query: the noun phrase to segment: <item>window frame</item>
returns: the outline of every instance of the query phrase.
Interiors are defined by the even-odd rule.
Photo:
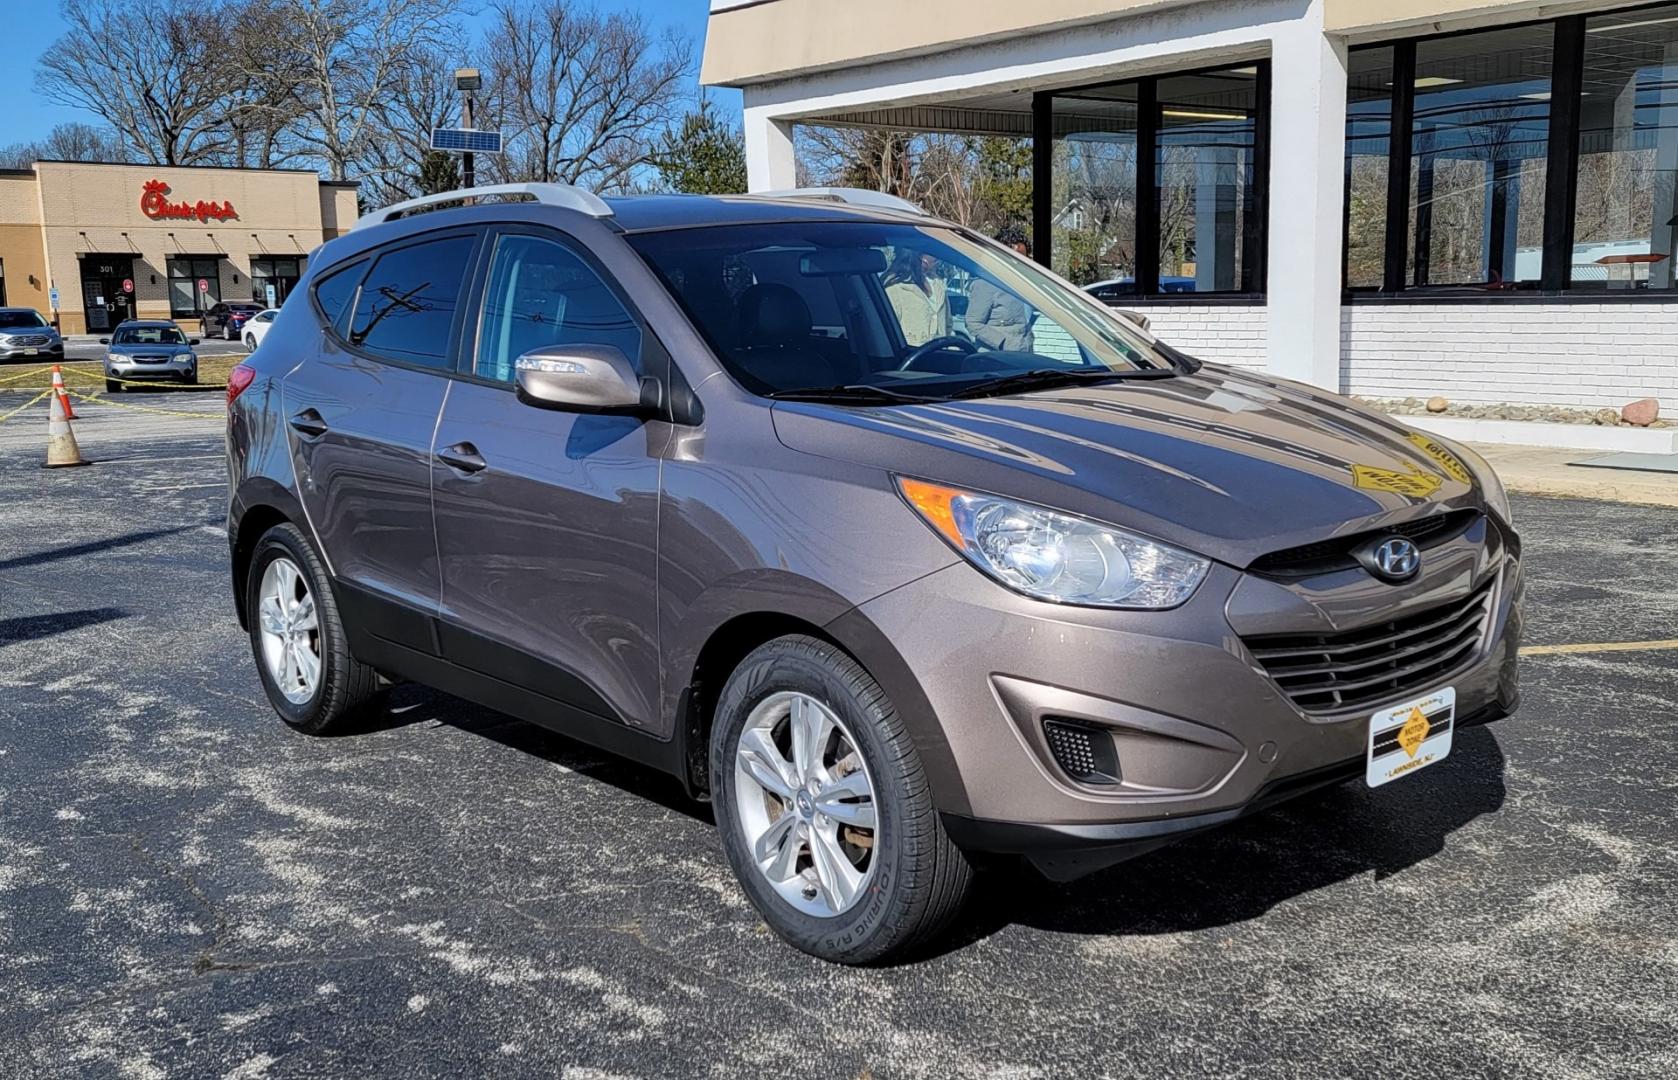
[[[1582,303],[1601,304],[1678,303],[1678,286],[1661,290],[1575,289],[1571,277],[1577,206],[1586,27],[1592,17],[1662,10],[1678,11],[1672,0],[1629,7],[1510,22],[1354,45],[1349,51],[1393,49],[1393,81],[1383,282],[1380,286],[1349,286],[1344,273],[1350,234],[1349,207],[1342,235],[1342,294],[1345,303],[1375,304]],[[1552,28],[1551,83],[1540,278],[1536,286],[1493,289],[1470,285],[1418,286],[1408,279],[1408,259],[1415,237],[1408,220],[1414,129],[1414,73],[1418,43],[1542,26]]]
[[[1203,305],[1249,305],[1265,303],[1268,291],[1269,185],[1272,93],[1270,57],[1258,57],[1232,60],[1127,79],[1106,80],[1033,93],[1032,105],[1033,127],[1033,259],[1053,273],[1052,218],[1054,97],[1133,84],[1137,90],[1135,247],[1138,254],[1134,292],[1123,298],[1124,303]],[[1251,257],[1254,289],[1207,292],[1165,292],[1159,288],[1160,187],[1158,182],[1160,117],[1157,91],[1160,80],[1216,73],[1246,67],[1254,68],[1252,241],[1244,256]],[[1244,229],[1236,243],[1248,247]],[[1151,259],[1143,260],[1141,252],[1153,252]]]
[[[586,242],[556,227],[532,223],[506,222],[485,226],[475,258],[467,300],[469,317],[459,333],[457,354],[450,378],[510,392],[516,392],[516,380],[500,380],[478,375],[476,369],[493,258],[502,236],[526,236],[555,243],[574,256],[600,280],[636,326],[641,336],[640,358],[629,358],[639,369],[643,378],[655,377],[662,387],[669,388],[669,355],[645,318],[622,285]]]

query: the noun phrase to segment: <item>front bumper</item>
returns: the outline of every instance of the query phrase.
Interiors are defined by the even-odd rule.
[[[196,371],[197,363],[193,357],[177,357],[161,363],[145,363],[116,359],[108,359],[104,367],[106,376],[126,380],[165,379],[180,379],[191,375]]]
[[[21,360],[54,358],[61,359],[64,352],[63,342],[59,341],[48,345],[34,346],[10,346],[0,345],[0,360]]]
[[[1410,583],[1385,586],[1360,570],[1282,584],[1216,565],[1187,605],[1165,612],[1121,612],[1051,605],[1009,593],[963,562],[862,605],[861,612],[894,645],[917,683],[910,693],[886,686],[895,701],[925,702],[921,742],[943,741],[921,754],[953,839],[970,850],[1025,854],[1052,876],[1074,876],[1192,833],[1223,824],[1285,797],[1361,773],[1373,705],[1324,714],[1304,711],[1279,688],[1244,644],[1242,635],[1351,631],[1450,603],[1492,584],[1487,618],[1476,647],[1458,664],[1394,695],[1389,706],[1453,685],[1460,726],[1497,719],[1516,707],[1521,583],[1519,554],[1488,521],[1448,547],[1429,552],[1428,568]],[[1081,783],[1062,769],[1046,738],[1045,719],[1069,721],[1111,737],[1122,783]]]

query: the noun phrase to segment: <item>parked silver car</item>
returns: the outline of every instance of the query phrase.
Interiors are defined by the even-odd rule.
[[[129,320],[119,324],[109,338],[99,338],[100,343],[107,346],[103,364],[108,393],[121,392],[125,382],[144,380],[166,380],[188,385],[197,383],[198,358],[193,348],[200,340],[187,337],[176,323],[165,320]]]
[[[56,329],[34,308],[8,307],[0,309],[0,361],[58,361],[63,358],[64,350],[63,340]]]

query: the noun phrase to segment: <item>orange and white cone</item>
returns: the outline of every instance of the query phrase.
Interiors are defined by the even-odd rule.
[[[52,387],[55,398],[62,406],[65,417],[70,420],[76,419],[63,379],[60,365],[54,364],[52,370]]]
[[[88,464],[81,456],[71,425],[67,407],[68,401],[60,392],[49,396],[49,436],[45,468],[55,468]]]

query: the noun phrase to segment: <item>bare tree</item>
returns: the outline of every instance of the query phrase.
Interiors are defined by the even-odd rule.
[[[426,186],[424,179],[431,155],[429,138],[432,128],[450,125],[458,118],[460,99],[454,83],[453,66],[446,57],[462,53],[459,44],[447,48],[416,50],[413,61],[379,106],[377,138],[370,138],[362,168],[363,192],[370,203],[383,205],[417,196]],[[439,166],[433,160],[429,167],[435,172]]]
[[[212,159],[225,150],[223,83],[213,62],[217,46],[223,39],[229,9],[200,0],[65,0],[63,14],[70,31],[39,60],[38,87],[47,100],[88,110],[114,129],[138,159],[164,165],[195,164]]]
[[[372,142],[386,137],[379,124],[387,98],[427,56],[427,51],[445,40],[459,0],[251,0],[277,28],[267,62],[297,74],[291,89],[297,117],[292,129],[300,151],[319,160],[325,172],[337,181],[352,178]]]
[[[603,15],[567,0],[500,0],[491,7],[485,37],[489,113],[507,136],[506,153],[485,163],[487,173],[499,180],[578,183],[608,191],[627,190],[655,158],[657,137],[679,116],[685,97],[685,82],[693,67],[691,43],[675,34],[655,37],[643,17],[616,12]]]
[[[0,168],[26,169],[40,161],[117,162],[128,160],[127,149],[115,132],[84,123],[71,122],[56,126],[45,140],[29,143],[15,143],[0,150]]]

